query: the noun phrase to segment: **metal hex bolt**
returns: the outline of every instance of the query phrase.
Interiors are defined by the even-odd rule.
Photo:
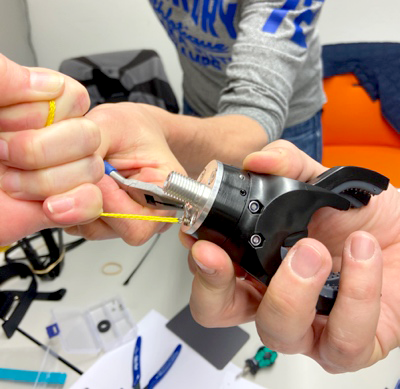
[[[261,236],[259,234],[255,234],[251,236],[250,241],[250,242],[253,247],[257,247],[261,245],[263,240]]]
[[[260,208],[260,203],[258,201],[254,200],[252,202],[251,200],[248,207],[250,211],[250,212],[254,214],[255,213],[259,212],[259,211],[261,207]]]

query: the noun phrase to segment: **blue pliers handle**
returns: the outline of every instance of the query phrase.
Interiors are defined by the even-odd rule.
[[[144,389],[152,389],[158,384],[171,368],[178,356],[183,345],[179,344],[164,364],[155,375],[151,378],[149,382]],[[140,383],[141,373],[140,362],[141,340],[141,336],[138,336],[135,346],[134,350],[133,359],[133,383],[132,388],[137,389],[141,389]]]

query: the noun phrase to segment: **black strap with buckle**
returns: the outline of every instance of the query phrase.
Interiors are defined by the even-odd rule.
[[[31,283],[26,291],[9,290],[7,291],[0,291],[0,317],[5,321],[2,326],[7,337],[10,338],[18,327],[33,300],[35,299],[56,301],[62,299],[66,292],[66,289],[61,289],[57,291],[48,293],[37,293],[37,282],[35,276],[31,270],[27,265],[20,263],[12,263],[0,267],[0,285],[11,278],[19,276],[19,277],[24,278],[31,277]]]

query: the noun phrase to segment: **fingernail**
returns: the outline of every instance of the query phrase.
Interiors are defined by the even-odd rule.
[[[353,259],[357,261],[362,261],[366,260],[371,259],[375,251],[375,244],[373,240],[369,237],[365,235],[357,235],[352,238],[350,245],[350,253]]]
[[[12,172],[8,172],[2,177],[1,182],[1,188],[7,192],[12,193],[21,192],[22,188],[21,177],[20,173]]]
[[[74,208],[75,202],[74,198],[68,197],[60,197],[62,198],[53,199],[48,201],[47,206],[49,210],[52,214],[62,214]]]
[[[311,246],[303,244],[296,248],[293,249],[295,250],[292,254],[290,251],[289,263],[292,269],[296,274],[302,278],[307,279],[315,276],[318,272],[322,265],[322,257],[320,253],[316,249]]]
[[[7,161],[9,158],[9,154],[8,143],[4,140],[0,139],[0,160]]]
[[[64,83],[64,77],[56,73],[41,72],[37,72],[31,71],[30,76],[30,84],[32,89],[38,92],[48,92],[53,93],[60,91]]]
[[[206,267],[204,264],[203,264],[195,259],[194,260],[199,269],[203,272],[209,275],[215,274],[217,270]]]

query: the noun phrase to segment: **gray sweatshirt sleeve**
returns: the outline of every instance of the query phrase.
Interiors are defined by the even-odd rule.
[[[266,131],[270,141],[279,138],[283,130],[288,114],[290,101],[295,91],[298,96],[300,92],[294,90],[297,77],[307,77],[314,82],[317,78],[309,72],[314,72],[320,60],[319,45],[315,44],[316,36],[315,25],[324,0],[272,0],[268,1],[244,0],[240,2],[237,40],[233,46],[232,61],[227,68],[227,83],[221,94],[218,110],[218,114],[241,114],[252,118],[259,122]],[[297,84],[304,86],[308,83],[303,81]]]

